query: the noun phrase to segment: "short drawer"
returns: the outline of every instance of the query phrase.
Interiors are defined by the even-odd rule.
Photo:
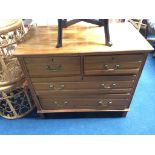
[[[114,110],[123,109],[127,108],[128,104],[128,100],[126,99],[114,99],[96,98],[53,98],[49,99],[46,98],[42,99],[41,100],[41,104],[42,108],[46,110],[53,109],[82,109],[86,108],[95,109],[112,109]]]
[[[48,77],[63,76],[80,75],[80,57],[77,56],[73,57],[74,56],[70,57],[52,57],[48,56],[50,57],[38,57],[26,58],[24,59],[30,76],[33,77]]]
[[[104,56],[88,56],[84,57],[84,74],[87,75],[107,75],[124,74],[137,74],[139,70],[139,69],[144,57],[142,54],[133,55],[122,55]]]

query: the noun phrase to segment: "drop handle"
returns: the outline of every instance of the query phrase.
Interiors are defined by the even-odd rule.
[[[115,70],[120,68],[120,65],[118,64],[114,65],[114,67],[112,68],[109,67],[109,65],[105,64],[103,65],[103,69],[111,71],[109,70]]]
[[[103,83],[100,85],[106,89],[109,89],[115,87],[116,87],[116,83],[112,83],[112,85],[111,86],[107,86]]]
[[[105,86],[104,82],[103,84],[102,82],[101,86],[106,89],[110,89],[112,87],[108,86]]]
[[[112,101],[108,101],[108,104],[112,104]]]
[[[114,70],[114,68],[110,68],[109,65],[105,64],[104,66],[103,64],[103,69],[108,70]]]
[[[60,102],[60,103],[56,101],[54,101],[54,104],[60,107],[61,107],[68,104],[68,101]]]
[[[65,85],[63,85],[63,84],[59,86],[56,90],[60,90],[64,89]]]
[[[58,105],[58,102],[56,101],[53,102],[55,103],[53,104]]]
[[[65,100],[64,105],[67,105],[68,103],[68,101],[66,101]]]
[[[110,86],[105,86],[104,82],[103,84],[102,82],[101,86],[106,89],[110,89]]]
[[[49,86],[50,89],[59,90],[60,90],[64,89],[65,85],[63,85],[63,84],[58,87],[59,88],[54,87],[53,83],[52,85],[51,83]]]
[[[117,63],[115,66],[116,69],[119,69],[120,67],[119,63],[118,65]]]
[[[44,67],[49,71],[53,71],[54,72],[61,71],[62,69],[62,65],[60,64],[56,64],[52,63],[54,64],[48,64]]]
[[[116,83],[112,83],[112,87],[116,87],[117,84]]]
[[[49,86],[50,89],[53,89],[54,87],[53,83],[52,85],[51,83]]]
[[[66,86],[62,84],[61,84],[60,87],[60,89],[62,89]]]
[[[111,102],[113,101],[106,101],[100,100],[98,103],[102,106],[107,106],[113,103]]]

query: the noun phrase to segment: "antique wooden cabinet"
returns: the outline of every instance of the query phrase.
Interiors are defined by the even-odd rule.
[[[104,39],[104,29],[100,27],[88,24],[79,24],[64,29],[63,42],[63,48],[56,48],[57,28],[54,26],[47,26],[39,27],[35,30],[26,38],[25,42],[18,46],[15,55],[19,60],[25,75],[30,85],[31,91],[39,113],[72,112],[112,112],[110,111],[118,112],[122,112],[122,116],[125,116],[129,109],[132,98],[146,59],[148,52],[153,50],[150,45],[132,25],[128,23],[114,24],[110,24],[110,33],[113,46],[110,47],[103,45]]]

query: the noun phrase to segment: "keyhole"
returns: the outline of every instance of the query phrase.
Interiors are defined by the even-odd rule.
[[[114,57],[112,57],[112,60],[114,60]]]
[[[54,62],[54,58],[51,58],[51,62]]]

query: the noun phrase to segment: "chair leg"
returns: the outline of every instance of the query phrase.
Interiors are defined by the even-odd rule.
[[[67,28],[67,19],[63,19],[62,21],[63,23],[62,24],[62,28]]]
[[[62,35],[63,23],[62,19],[58,19],[58,33],[57,40],[57,44],[56,48],[58,48],[62,47]]]
[[[101,26],[99,27],[104,26],[104,22],[105,24],[104,19],[99,19],[99,22],[102,23],[98,26]]]
[[[104,19],[104,23],[105,37],[105,43],[106,45],[111,47],[112,45],[112,43],[110,41],[109,26],[109,24],[108,19]]]
[[[56,48],[58,48],[62,47],[62,35],[63,27],[66,27],[73,24],[74,23],[76,23],[79,21],[81,20],[74,20],[70,22],[73,22],[73,23],[70,23],[68,26],[67,19],[66,19],[63,21],[62,19],[58,19],[58,33],[57,40],[57,44]],[[100,23],[104,22],[103,26],[104,25],[105,35],[105,44],[108,46],[112,46],[112,43],[110,41],[109,26],[108,19],[99,19],[99,23],[102,22]],[[102,26],[102,24],[100,25],[98,26]]]

